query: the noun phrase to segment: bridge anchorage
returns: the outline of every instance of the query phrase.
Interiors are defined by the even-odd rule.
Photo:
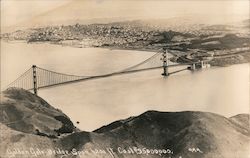
[[[193,71],[199,69],[209,68],[210,66],[210,64],[208,64],[208,61],[199,60],[199,61],[194,63],[187,67],[189,68],[186,69]]]
[[[157,69],[163,69],[162,76],[166,77],[174,73],[186,70],[196,70],[198,66],[198,68],[206,66],[206,63],[202,61],[196,62],[191,61],[187,61],[187,63],[178,64],[169,62],[168,53],[166,49],[163,49],[163,52],[159,53],[159,52],[144,60],[139,63],[122,70],[100,75],[88,75],[80,76],[61,73],[53,71],[38,67],[38,66],[34,65],[14,81],[9,84],[6,88],[15,87],[33,91],[36,96],[39,89],[47,88],[76,82],[84,81],[109,77],[113,76],[139,72]],[[173,67],[182,66],[188,66],[184,69],[173,72],[169,72],[169,68]]]

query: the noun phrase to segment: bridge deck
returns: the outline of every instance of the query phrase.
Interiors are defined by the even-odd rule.
[[[17,87],[22,88],[28,90],[34,90],[34,94],[39,89],[47,88],[66,84],[78,82],[109,77],[113,76],[126,74],[139,72],[146,71],[163,68],[164,72],[162,73],[165,75],[171,75],[171,74],[186,70],[187,68],[173,72],[169,73],[166,73],[168,68],[180,66],[189,65],[195,64],[195,62],[189,62],[182,64],[173,64],[171,65],[169,64],[166,52],[164,52],[161,58],[160,53],[156,53],[150,57],[145,60],[144,60],[139,63],[129,67],[123,70],[105,74],[100,75],[86,76],[81,76],[66,74],[61,73],[42,68],[38,67],[34,65],[28,70],[24,73],[18,78],[14,81],[10,83],[7,87]]]
[[[71,81],[68,81],[64,82],[51,85],[44,86],[38,87],[38,89],[42,89],[56,86],[72,83],[84,81],[97,79],[110,77],[115,76],[126,74],[135,73],[145,71],[153,70],[163,68],[163,66],[159,66],[157,67],[145,68],[143,69],[133,70],[122,72],[118,72],[112,73],[101,75],[92,76],[84,78]],[[170,65],[167,67],[175,67],[180,66],[189,65],[191,64],[173,64],[175,65]],[[172,74],[186,70],[188,69],[186,68],[184,69],[182,69],[174,72],[168,73],[171,74]],[[30,90],[34,90],[32,89],[27,89]]]

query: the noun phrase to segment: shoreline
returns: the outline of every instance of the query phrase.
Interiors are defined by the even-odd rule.
[[[160,53],[160,49],[138,48],[130,48],[115,46],[91,46],[91,45],[83,47],[78,44],[63,44],[58,42],[48,41],[29,42],[28,42],[25,40],[9,40],[1,39],[1,43],[3,41],[9,43],[17,43],[36,44],[47,44],[56,45],[64,47],[83,48],[97,48],[113,50],[127,50],[145,52],[151,52]],[[250,61],[246,60],[248,59],[241,60],[243,59],[234,59],[218,58],[219,57],[218,55],[215,59],[208,62],[211,66],[221,67],[225,67],[233,65],[249,63]],[[232,57],[232,54],[224,54],[220,57]],[[237,53],[237,55],[240,55],[248,53],[249,52],[245,52],[241,53]],[[171,54],[174,57],[178,57],[178,56],[170,52],[167,53]],[[186,63],[184,62],[176,61],[174,62],[179,63]]]

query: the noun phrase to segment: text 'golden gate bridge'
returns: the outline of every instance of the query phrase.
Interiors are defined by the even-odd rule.
[[[169,76],[170,74],[168,68],[170,67],[174,67],[182,65],[186,65],[190,66],[186,68],[175,72],[177,72],[189,69],[194,70],[196,66],[197,62],[191,62],[183,64],[169,64],[169,61],[168,54],[165,49],[162,53],[156,53],[152,56],[145,60],[137,64],[122,70],[102,75],[83,76],[73,75],[66,74],[53,71],[38,67],[38,66],[34,65],[14,81],[7,86],[7,88],[13,87],[20,88],[27,90],[33,90],[35,95],[36,94],[37,94],[38,89],[41,89],[70,83],[84,81],[88,80],[101,78],[108,77],[130,73],[132,73],[156,69],[163,68],[163,72],[162,75],[165,76]]]

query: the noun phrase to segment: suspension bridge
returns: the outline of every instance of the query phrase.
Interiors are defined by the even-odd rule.
[[[163,70],[162,76],[169,76],[170,74],[179,72],[185,70],[189,69],[194,70],[196,69],[196,64],[198,64],[198,62],[190,62],[183,64],[170,64],[167,51],[165,50],[161,53],[156,53],[152,56],[145,60],[139,63],[125,69],[101,75],[84,75],[82,76],[66,74],[53,71],[42,68],[35,65],[34,65],[14,81],[9,84],[6,88],[14,87],[19,88],[21,88],[27,90],[33,90],[34,94],[38,95],[37,94],[38,89],[41,89],[56,86],[72,83],[77,82],[89,80],[102,78],[125,74],[151,70],[162,68]],[[177,71],[173,72],[169,72],[169,67],[175,67],[180,66],[183,65],[187,65],[187,68]]]

